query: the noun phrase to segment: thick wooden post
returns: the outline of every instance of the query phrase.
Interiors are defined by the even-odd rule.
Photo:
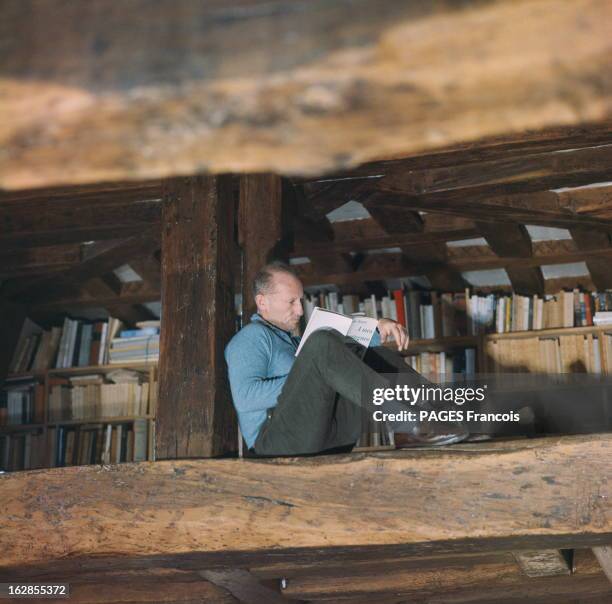
[[[223,353],[226,344],[234,332],[235,320],[232,253],[234,225],[234,208],[230,176],[181,178],[168,182],[163,213],[162,240],[162,328],[160,342],[160,372],[159,399],[156,424],[156,459],[214,456],[236,448],[236,423],[230,396]]]
[[[240,180],[240,205],[239,238],[243,253],[243,276],[242,280],[243,312],[243,322],[247,323],[256,309],[252,290],[253,280],[258,270],[267,262],[274,259],[284,259],[284,252],[280,249],[283,235],[284,225],[282,210],[282,185],[280,176],[272,174],[258,174],[254,175],[243,175]]]

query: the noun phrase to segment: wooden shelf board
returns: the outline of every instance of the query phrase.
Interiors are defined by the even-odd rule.
[[[36,424],[24,424],[4,425],[0,425],[0,433],[12,432],[17,431],[26,431],[40,429],[45,427],[45,424],[38,423]]]
[[[75,425],[86,424],[95,424],[124,423],[131,422],[138,419],[154,419],[154,416],[150,415],[144,415],[140,416],[130,416],[108,417],[88,419],[79,419],[67,420],[51,421],[47,423],[47,426]]]

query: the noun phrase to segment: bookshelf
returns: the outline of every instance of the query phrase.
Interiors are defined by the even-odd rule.
[[[157,398],[159,321],[147,322],[138,329],[121,331],[121,323],[111,317],[106,321],[88,322],[65,318],[62,328],[54,327],[46,331],[27,320],[14,353],[12,368],[18,370],[8,375],[2,386],[0,405],[0,470],[9,471],[95,463],[114,463],[153,460]]]
[[[0,469],[10,471],[92,463],[119,463],[125,461],[142,461],[154,459],[154,442],[157,396],[157,362],[145,364],[108,365],[85,367],[50,369],[31,376],[9,376],[4,388],[10,388],[15,381],[30,377],[44,385],[43,411],[42,421],[16,424],[3,423],[0,427]],[[65,417],[53,417],[50,402],[54,376],[67,381],[65,388],[70,391],[80,387],[69,382],[71,377],[87,375],[98,376],[102,379],[108,374],[118,370],[126,370],[137,372],[143,384],[147,384],[146,398],[138,401],[142,405],[138,413],[124,414],[110,414],[101,409],[99,414],[74,418],[72,408],[65,409]],[[72,456],[66,447],[72,438]],[[96,431],[96,437],[89,434],[83,439],[81,435]],[[63,439],[69,442],[58,444]],[[102,384],[109,387],[115,384]]]

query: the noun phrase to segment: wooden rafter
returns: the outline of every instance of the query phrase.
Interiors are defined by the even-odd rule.
[[[136,235],[143,230],[160,224],[161,208],[161,191],[159,181],[132,183],[102,183],[95,185],[13,192],[0,192],[0,250],[7,249],[55,245],[112,239]]]
[[[508,224],[502,226],[479,222],[477,225],[493,252],[501,257],[510,256],[529,258],[533,256],[533,248],[531,239],[524,225]],[[505,267],[514,292],[521,294],[543,294],[545,287],[544,279],[540,266],[525,267],[516,265]]]
[[[89,250],[81,263],[55,275],[41,277],[30,281],[15,283],[7,283],[2,293],[7,297],[25,300],[29,303],[38,298],[47,302],[63,297],[66,292],[77,291],[80,285],[92,278],[101,276],[112,271],[125,263],[127,259],[145,254],[149,254],[159,246],[159,234],[158,229],[148,229],[138,235],[121,240],[105,242],[93,246],[94,249]]]
[[[401,235],[385,235],[377,237],[366,237],[343,240],[337,240],[327,243],[319,243],[301,242],[300,246],[290,256],[295,257],[307,256],[311,254],[330,254],[363,251],[383,248],[406,247],[418,246],[449,241],[455,241],[479,237],[479,232],[476,228],[470,229],[461,229],[445,231],[435,231],[420,233],[412,233]]]
[[[545,265],[563,264],[587,261],[591,258],[612,258],[612,247],[584,251],[576,249],[572,242],[561,240],[537,243],[534,247],[534,255],[528,258],[518,256],[506,257],[498,257],[488,247],[476,246],[472,248],[456,248],[444,265],[460,272],[503,268],[507,270],[533,268]],[[332,274],[320,274],[315,272],[306,263],[295,267],[305,285],[329,284],[344,285],[356,283],[362,281],[404,277],[412,275],[423,275],[431,268],[440,267],[439,263],[433,262],[427,263],[425,259],[419,262],[409,262],[403,254],[383,253],[368,256],[368,264],[354,271]]]
[[[586,185],[612,179],[612,144],[601,147],[497,159],[484,162],[469,162],[448,167],[432,168],[427,166],[427,156],[421,158],[421,167],[413,166],[414,161],[407,160],[407,167],[398,161],[374,178],[326,180],[324,189],[317,191],[318,182],[307,185],[318,192],[309,199],[315,211],[325,213],[351,199],[371,199],[370,207],[376,205],[381,213],[387,208],[401,208],[405,211],[445,212],[487,221],[508,221],[537,224],[611,227],[612,221],[607,213],[612,206],[608,188],[581,189],[568,192],[556,192],[548,190],[560,187]],[[356,193],[351,192],[350,183],[355,185]]]

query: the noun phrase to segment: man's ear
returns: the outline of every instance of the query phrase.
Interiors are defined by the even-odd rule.
[[[266,305],[267,307],[265,296],[262,294],[257,294],[255,297],[255,301],[257,308],[258,312],[260,310],[266,310]]]

